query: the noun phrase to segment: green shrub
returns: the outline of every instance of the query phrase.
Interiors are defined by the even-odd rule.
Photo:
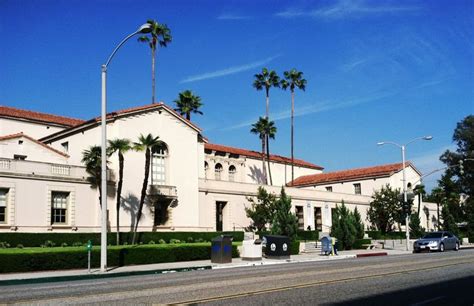
[[[358,239],[354,242],[353,247],[353,249],[364,249],[367,247],[363,245],[367,245],[371,244],[371,239]]]
[[[0,248],[4,249],[5,248],[9,248],[10,246],[11,245],[7,242],[3,242],[5,241],[1,242],[0,243]]]
[[[179,244],[182,242],[180,240],[176,239],[170,239],[169,243],[172,244]]]
[[[293,240],[295,241],[291,242],[290,250],[290,254],[293,255],[298,255],[299,253],[299,249],[300,241],[298,240]]]
[[[22,249],[25,247],[21,244],[18,244],[16,247],[17,248]]]
[[[151,240],[147,243],[153,245],[155,244],[155,241]]]
[[[194,242],[194,238],[192,237],[188,237],[187,240],[188,243],[193,243]]]
[[[8,233],[0,233],[0,242],[3,241],[11,245],[15,245],[22,244],[26,247],[38,247],[48,240],[53,242],[57,245],[61,245],[62,243],[66,243],[69,245],[73,245],[77,242],[79,242],[83,245],[90,239],[93,245],[100,245],[100,233],[17,233],[6,232]],[[233,236],[233,241],[242,241],[244,232],[138,232],[138,241],[147,244],[152,240],[156,242],[162,239],[168,243],[171,239],[176,239],[182,241],[186,241],[191,236],[195,242],[199,237],[204,241],[209,241],[218,236],[223,234]],[[125,245],[126,242],[131,243],[133,233],[129,232],[126,232],[121,234],[121,244]],[[108,241],[115,241],[116,237],[116,232],[110,232],[107,237]]]
[[[0,273],[23,272],[49,270],[76,269],[81,269],[87,267],[87,253],[84,248],[69,248],[57,248],[11,249],[0,251]],[[113,246],[108,249],[108,266],[117,266],[159,263],[210,259],[211,251],[211,244],[196,244],[177,244],[155,245],[131,246],[127,247],[119,246]],[[99,267],[100,261],[100,248],[93,248],[91,256],[91,267]],[[232,257],[238,257],[237,244],[233,244],[232,249]]]
[[[68,244],[67,243],[63,243],[62,242],[61,247],[68,247]]]
[[[54,247],[56,245],[53,241],[49,240],[46,241],[40,246],[46,248],[50,247]]]
[[[164,239],[160,239],[159,242],[159,244],[166,244],[166,241]]]
[[[319,231],[315,231],[315,230],[308,231],[298,230],[297,233],[297,239],[302,240],[312,240],[317,241],[319,238]]]
[[[386,239],[390,240],[397,239],[405,239],[406,235],[406,233],[404,232],[400,232],[396,231],[392,232],[388,232],[384,234],[383,234],[379,231],[366,231],[366,232],[370,238],[377,240]]]

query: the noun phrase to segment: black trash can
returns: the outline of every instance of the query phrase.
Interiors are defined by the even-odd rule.
[[[233,236],[222,235],[217,237],[212,240],[211,247],[211,263],[232,263],[232,244]]]
[[[271,235],[267,235],[263,237],[262,244],[264,248],[263,250],[265,258],[278,259],[290,259],[290,241],[289,237],[285,236]]]

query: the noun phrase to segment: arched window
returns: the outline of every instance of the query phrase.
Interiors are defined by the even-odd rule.
[[[168,155],[168,150],[166,144],[163,143],[162,145],[154,147],[152,150],[152,162],[151,166],[152,168],[152,172],[151,185],[166,185],[166,162]]]
[[[232,164],[229,168],[229,181],[233,182],[235,181],[236,167],[233,165]]]
[[[219,163],[218,162],[215,166],[215,179],[217,180],[221,180],[221,176],[223,169],[222,165]]]
[[[204,164],[205,175],[205,179],[209,178],[208,177],[209,164],[205,161]]]

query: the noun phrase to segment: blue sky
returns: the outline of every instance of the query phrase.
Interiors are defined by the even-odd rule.
[[[0,0],[0,104],[87,119],[100,114],[100,67],[120,40],[150,18],[166,24],[172,29],[173,41],[166,49],[159,49],[157,56],[157,98],[172,106],[180,91],[190,89],[202,97],[204,116],[195,115],[192,119],[201,127],[211,142],[257,150],[261,148],[258,138],[249,133],[250,125],[265,112],[264,92],[252,88],[253,76],[265,66],[280,73],[293,68],[303,71],[308,82],[306,92],[296,92],[295,156],[323,166],[329,171],[401,161],[400,150],[392,146],[377,147],[376,142],[384,140],[394,141],[402,144],[418,136],[433,135],[434,140],[411,143],[407,150],[407,157],[415,162],[423,173],[442,166],[438,161],[439,154],[449,148],[453,149],[452,134],[457,122],[474,111],[474,1],[447,1],[185,1],[101,1]],[[108,99],[110,111],[149,103],[151,99],[150,52],[148,47],[132,38],[119,52],[110,65],[108,79]],[[274,88],[270,94],[270,113],[278,128],[277,139],[270,144],[274,154],[290,155],[290,93]],[[426,178],[427,187],[432,187],[437,177]]]

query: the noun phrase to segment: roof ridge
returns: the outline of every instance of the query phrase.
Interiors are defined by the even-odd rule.
[[[59,115],[48,113],[31,110],[17,108],[12,106],[0,105],[0,115],[8,116],[27,119],[40,121],[59,124],[72,126],[80,123],[86,120],[71,117],[67,116]],[[48,116],[50,118],[44,118]]]
[[[69,155],[54,148],[30,136],[22,132],[17,133],[3,136],[0,136],[0,141],[5,140],[17,138],[24,137],[52,151],[53,151],[58,154],[62,155],[66,157],[69,157]]]

